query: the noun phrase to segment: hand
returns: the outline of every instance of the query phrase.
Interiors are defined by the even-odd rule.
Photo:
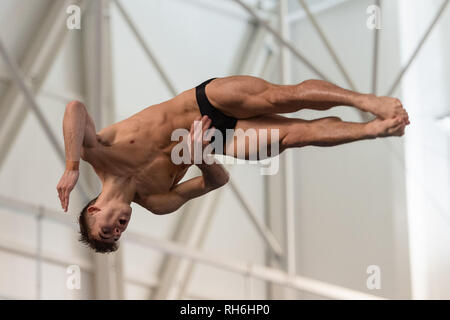
[[[79,171],[77,170],[65,170],[65,171],[59,182],[57,186],[58,195],[61,203],[61,205],[64,211],[67,212],[69,204],[69,200],[70,194],[77,182],[79,177]]]
[[[211,143],[211,139],[214,133],[215,129],[216,128],[212,127],[205,136],[205,132],[210,128],[212,121],[208,116],[203,116],[202,118],[198,117],[192,124],[190,130],[189,137],[188,142],[189,140],[189,149],[191,157],[191,163],[194,163],[195,159],[198,162],[199,159],[196,159],[195,154],[196,153],[200,154],[203,163],[203,149]]]

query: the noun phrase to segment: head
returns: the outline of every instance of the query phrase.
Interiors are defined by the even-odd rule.
[[[116,251],[119,245],[118,241],[121,235],[126,229],[131,216],[131,208],[129,204],[117,201],[111,201],[107,202],[101,201],[97,197],[89,202],[82,210],[79,217],[80,235],[80,241],[99,253],[107,253]]]

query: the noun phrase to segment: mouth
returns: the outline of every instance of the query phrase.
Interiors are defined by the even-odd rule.
[[[99,237],[103,240],[108,240],[112,238],[105,237],[100,233],[99,232]]]
[[[104,236],[100,231],[98,234],[98,235],[101,240],[108,241],[112,240],[114,241],[118,241],[120,237],[120,236],[116,238],[114,236],[108,237]]]

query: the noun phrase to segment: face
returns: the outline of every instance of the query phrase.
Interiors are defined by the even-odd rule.
[[[112,203],[101,207],[94,205],[89,207],[87,211],[91,225],[90,226],[90,236],[95,239],[105,242],[112,242],[118,241],[121,235],[127,228],[131,216],[132,208],[127,204],[112,204]]]

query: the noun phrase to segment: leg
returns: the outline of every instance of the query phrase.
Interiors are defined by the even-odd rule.
[[[311,121],[283,117],[278,115],[268,115],[249,119],[239,120],[236,128],[236,132],[240,129],[247,133],[252,130],[256,130],[256,135],[247,134],[244,139],[235,133],[233,141],[228,143],[225,150],[226,154],[238,158],[243,158],[252,160],[257,159],[262,159],[260,151],[260,147],[268,147],[269,151],[268,156],[275,156],[276,152],[270,150],[270,146],[275,142],[270,140],[270,132],[266,142],[261,143],[261,130],[269,130],[278,129],[279,135],[278,140],[280,153],[288,148],[295,148],[307,146],[314,146],[329,147],[361,140],[374,139],[379,137],[398,136],[403,136],[405,125],[400,117],[384,120],[376,119],[367,123],[360,123],[344,122],[335,117],[324,118]],[[245,153],[238,153],[238,149],[245,150]]]
[[[373,95],[359,93],[347,90],[327,82],[319,80],[308,80],[296,85],[276,85],[255,77],[245,76],[235,76],[218,79],[209,84],[207,88],[207,94],[213,104],[224,113],[240,119],[244,119],[267,114],[289,113],[304,109],[326,110],[336,106],[352,106],[366,112],[370,112],[383,119],[387,119],[401,116],[405,123],[408,124],[407,114],[398,99],[386,97],[377,97]]]
[[[345,122],[336,117],[331,117],[310,121],[305,128],[303,123],[291,128],[283,141],[284,148],[290,148],[308,146],[330,147],[353,142],[362,140],[366,140],[394,136],[404,136],[405,126],[400,116],[392,119],[382,120],[378,118],[370,122],[364,123]]]

